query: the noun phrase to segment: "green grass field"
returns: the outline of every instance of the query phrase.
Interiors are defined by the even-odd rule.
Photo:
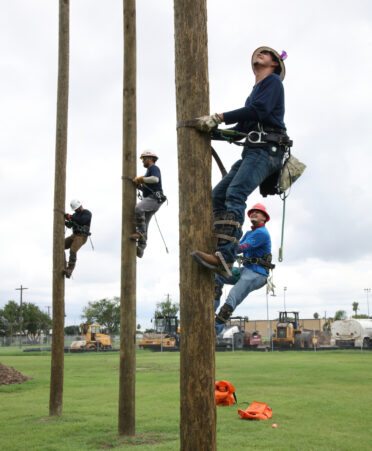
[[[368,450],[372,448],[370,430],[372,422],[372,352],[362,351],[280,352],[257,353],[240,351],[236,353],[226,352],[216,354],[216,380],[227,379],[235,386],[238,405],[217,408],[217,444],[219,450]],[[127,440],[117,436],[118,404],[119,353],[65,354],[65,367],[63,417],[52,419],[48,418],[49,398],[50,353],[30,354],[0,349],[0,362],[34,379],[24,383],[0,387],[0,449],[9,450],[93,450],[118,449],[135,445],[135,449],[179,450],[179,353],[155,353],[141,350],[137,352],[136,395],[136,437]],[[273,410],[273,419],[266,421],[246,421],[239,418],[237,410],[247,408],[252,401],[267,402]],[[272,423],[277,423],[279,428],[272,428]]]

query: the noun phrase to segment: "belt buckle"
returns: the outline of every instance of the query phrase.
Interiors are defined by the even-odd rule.
[[[266,143],[266,141],[264,141],[261,139],[263,135],[264,135],[268,134],[263,131],[259,131],[253,130],[248,133],[247,138],[250,143],[255,144]],[[254,138],[252,138],[252,135],[256,135],[258,136],[257,140],[254,140]]]

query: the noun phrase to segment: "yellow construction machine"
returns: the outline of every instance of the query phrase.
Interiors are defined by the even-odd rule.
[[[292,312],[283,311],[279,313],[279,319],[275,329],[274,336],[272,337],[273,347],[284,348],[309,348],[317,345],[317,337],[312,337],[311,332],[302,330],[304,328],[300,325],[299,316],[299,312],[292,311]]]
[[[70,349],[72,351],[90,351],[105,350],[112,349],[111,336],[102,333],[102,326],[95,324],[81,324],[80,329],[81,339],[75,341],[71,344]]]
[[[160,316],[155,318],[154,323],[155,332],[145,334],[138,344],[140,348],[146,349],[150,349],[154,351],[160,351],[158,350],[167,351],[178,350],[180,342],[180,330],[178,324],[178,318],[175,316]]]

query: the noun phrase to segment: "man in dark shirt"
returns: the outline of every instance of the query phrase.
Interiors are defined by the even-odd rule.
[[[76,264],[77,258],[77,252],[86,242],[90,233],[90,227],[92,214],[88,209],[84,209],[80,201],[75,199],[70,202],[71,209],[75,212],[72,216],[66,213],[65,216],[65,226],[72,229],[73,233],[69,237],[65,238],[65,249],[70,249],[69,260],[64,271],[63,272],[66,278],[70,278]]]
[[[136,232],[130,236],[131,239],[137,241],[137,256],[141,258],[147,245],[147,235],[149,223],[152,217],[166,199],[163,193],[162,186],[161,173],[159,167],[155,164],[158,159],[158,156],[150,151],[146,151],[141,154],[140,158],[142,161],[143,165],[147,170],[144,176],[139,176],[134,178],[133,181],[142,192],[142,200],[136,204],[135,210],[136,226]]]
[[[216,129],[221,122],[228,124],[236,124],[232,130],[250,134],[245,142],[241,158],[232,166],[230,171],[216,186],[213,190],[213,204],[214,230],[218,239],[216,252],[211,254],[196,250],[191,255],[196,261],[206,267],[225,276],[231,277],[230,269],[235,261],[239,241],[242,235],[242,227],[244,220],[247,197],[263,182],[271,175],[278,171],[282,164],[285,147],[282,143],[288,141],[284,120],[284,91],[282,81],[285,75],[284,60],[286,56],[284,51],[280,56],[274,49],[267,47],[260,47],[253,53],[251,63],[255,78],[255,85],[243,108],[210,116],[204,116],[198,119],[197,127],[200,131],[209,132]]]

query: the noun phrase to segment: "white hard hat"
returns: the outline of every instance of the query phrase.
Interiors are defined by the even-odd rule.
[[[72,201],[71,199],[70,205],[72,210],[74,210],[74,211],[78,209],[82,204],[78,199],[73,199]]]
[[[157,161],[159,157],[154,153],[150,150],[147,150],[145,151],[141,154],[140,159],[142,159],[148,157],[152,157],[155,163]]]

